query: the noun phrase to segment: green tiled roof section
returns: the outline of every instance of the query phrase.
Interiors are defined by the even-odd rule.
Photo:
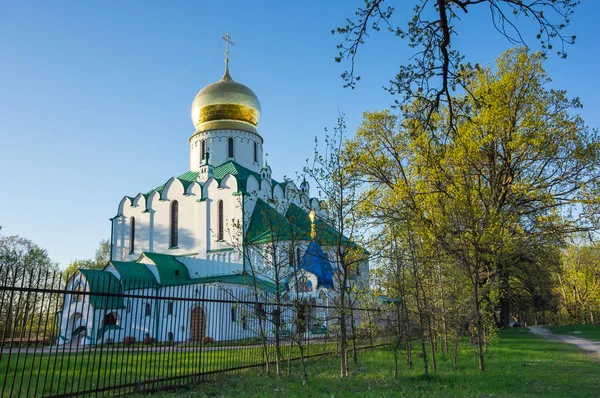
[[[222,275],[206,277],[201,278],[192,280],[196,283],[219,283],[230,284],[243,285],[248,286],[254,288],[254,279],[251,275],[247,274],[230,274],[226,275]],[[276,284],[256,277],[256,284],[257,288],[270,293],[276,293]],[[283,290],[283,285],[280,285],[280,291]]]
[[[254,172],[232,161],[229,161],[214,168],[214,178],[220,180],[228,174],[236,176],[242,190],[246,190],[246,181],[248,177],[252,175],[259,181],[261,181],[261,177],[259,173]],[[176,178],[181,182],[186,191],[189,185],[197,180],[199,172],[188,171]],[[144,194],[146,200],[150,194],[155,191],[161,194],[167,184],[165,183],[149,191]],[[132,202],[133,198],[131,198]]]
[[[161,285],[166,286],[171,285],[186,284],[190,279],[189,272],[187,268],[184,264],[177,260],[175,256],[163,254],[143,252],[143,254],[151,260],[156,265],[159,275]]]
[[[158,284],[154,274],[150,271],[146,265],[140,263],[134,262],[111,261],[110,263],[116,268],[120,275],[122,287],[126,290],[154,287]]]
[[[176,178],[181,182],[184,187],[185,191],[191,183],[197,180],[197,178],[199,174],[199,172],[197,172],[189,171],[185,173]],[[144,195],[147,199],[147,195],[151,194],[154,190],[161,194],[167,184],[165,183],[149,191]]]
[[[262,200],[258,199],[251,217],[246,235],[246,241],[250,243],[262,243],[276,241],[291,240],[291,227],[286,218]]]
[[[183,184],[184,188],[184,192],[189,186],[189,185],[197,180],[199,173],[200,172],[198,172],[189,171],[176,178]]]
[[[308,212],[292,203],[289,207],[285,217],[288,221],[288,222],[294,226],[293,230],[295,235],[295,240],[310,240],[311,227],[311,223]],[[339,242],[353,246],[356,245],[346,237],[342,235],[333,227],[321,219],[317,217],[315,221],[315,230],[316,236],[315,241],[321,244],[328,245],[334,245]]]
[[[97,270],[79,269],[86,279],[87,285],[92,293],[110,293],[110,296],[105,296],[90,294],[89,298],[90,304],[96,309],[119,309],[124,308],[123,298],[117,295],[123,294],[120,282],[113,274],[107,271]]]
[[[252,171],[232,161],[230,161],[214,168],[214,178],[220,180],[228,174],[236,176],[240,190],[246,191],[246,182],[249,176],[254,176],[260,183],[261,179],[260,174]]]

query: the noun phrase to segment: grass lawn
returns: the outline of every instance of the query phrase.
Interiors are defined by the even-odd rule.
[[[189,375],[263,363],[263,354],[261,346],[235,347],[207,347],[203,350],[188,344],[173,346],[132,347],[124,348],[118,345],[93,347],[80,351],[70,351],[48,354],[18,352],[0,354],[0,397],[21,396],[60,395],[131,383],[137,384],[146,381],[164,378],[183,378],[160,383],[180,384]],[[335,351],[335,343],[313,342],[307,349],[307,355],[317,355],[321,353]],[[283,356],[299,357],[298,346],[283,345],[281,349]],[[269,356],[274,359],[274,346],[269,346]],[[113,396],[115,391],[106,391],[104,396]],[[152,388],[153,384],[146,384],[145,387]],[[133,385],[129,390],[134,390]]]
[[[299,378],[297,364],[292,366],[292,376],[267,376],[255,369],[242,374],[216,376],[214,380],[194,385],[172,392],[161,392],[151,396],[155,398],[180,397],[309,397],[469,397],[598,397],[600,389],[600,365],[587,357],[573,345],[544,340],[529,333],[527,329],[511,329],[502,332],[500,341],[491,348],[486,358],[487,371],[483,372],[476,371],[474,353],[467,347],[460,353],[458,370],[453,370],[450,358],[438,358],[438,371],[429,379],[424,379],[419,358],[415,358],[415,370],[407,371],[404,362],[401,363],[401,376],[395,381],[392,376],[393,354],[391,350],[364,351],[359,353],[359,367],[353,367],[351,378],[342,381],[338,376],[338,365],[335,358],[311,359],[308,364],[309,379],[307,386],[303,387]]]
[[[600,327],[596,324],[589,324],[585,325],[577,325],[555,326],[550,327],[553,333],[568,335],[586,338],[593,340],[600,340]]]

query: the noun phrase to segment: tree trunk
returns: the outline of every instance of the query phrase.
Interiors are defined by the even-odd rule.
[[[484,360],[483,341],[483,324],[481,315],[480,311],[479,296],[479,278],[475,278],[476,282],[474,288],[475,310],[477,335],[478,353],[478,367],[481,372],[485,370]],[[477,268],[477,272],[479,272]]]
[[[458,325],[457,324],[455,336],[455,341],[453,353],[453,369],[456,369],[457,367],[457,358],[459,346],[459,341],[460,335],[459,330],[460,330]]]
[[[347,344],[346,321],[346,315],[344,305],[344,296],[342,292],[341,297],[342,305],[340,313],[340,371],[340,375],[343,379],[348,376],[347,350]]]

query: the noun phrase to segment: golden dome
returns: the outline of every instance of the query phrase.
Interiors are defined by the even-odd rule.
[[[192,120],[197,132],[219,129],[233,129],[247,131],[258,134],[257,127],[259,122],[261,109],[259,101],[255,93],[248,87],[232,80],[229,72],[227,63],[225,73],[220,80],[205,87],[197,93],[193,101],[191,111]]]

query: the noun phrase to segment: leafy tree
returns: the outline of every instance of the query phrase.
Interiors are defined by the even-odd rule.
[[[60,281],[57,264],[51,261],[46,251],[29,240],[18,236],[6,236],[0,235],[0,282],[18,290],[0,290],[0,337],[5,338],[28,339],[34,337],[49,337],[54,331],[54,314],[56,310],[57,296],[46,293],[28,292],[20,289],[32,287],[46,289],[57,288]]]
[[[315,181],[317,189],[322,197],[322,215],[318,215],[319,221],[331,225],[336,232],[325,245],[332,251],[333,257],[329,259],[334,269],[336,297],[333,301],[337,313],[339,328],[340,371],[341,377],[348,377],[349,373],[348,360],[348,327],[354,328],[354,313],[350,311],[353,301],[351,288],[356,282],[356,275],[368,260],[367,255],[363,249],[356,244],[362,234],[358,217],[358,208],[369,198],[361,195],[361,181],[351,167],[351,159],[345,154],[344,145],[346,130],[343,114],[339,116],[337,125],[332,136],[326,137],[326,143],[323,153],[316,144],[313,161],[306,166],[304,172]]]
[[[594,228],[591,209],[597,204],[600,150],[597,135],[587,129],[577,111],[581,106],[577,99],[568,99],[564,91],[552,90],[546,87],[550,80],[542,67],[545,56],[522,48],[508,51],[498,59],[495,70],[490,67],[463,71],[467,94],[460,98],[462,118],[456,120],[456,132],[451,136],[441,134],[452,121],[449,109],[426,122],[426,118],[402,119],[388,112],[367,113],[354,141],[348,147],[354,166],[370,182],[373,199],[370,205],[377,220],[392,225],[400,225],[414,236],[414,245],[441,251],[452,258],[461,273],[470,280],[473,327],[478,348],[479,368],[484,370],[485,327],[491,326],[489,314],[494,306],[492,292],[497,285],[506,286],[510,276],[502,257],[514,243],[549,236],[559,240],[569,233]],[[416,259],[426,272],[428,258],[424,256]],[[510,301],[505,289],[500,289],[500,300]],[[576,206],[581,206],[585,211],[576,213]],[[421,109],[417,100],[413,109]]]
[[[94,259],[76,259],[68,265],[65,269],[63,273],[63,279],[66,281],[70,279],[75,273],[79,269],[102,269],[110,260],[110,243],[108,239],[104,239],[99,242],[99,246],[95,253]]]
[[[559,271],[556,275],[558,283],[557,290],[560,295],[562,308],[568,316],[569,323],[596,323],[600,308],[600,245],[596,244],[588,245],[579,243],[569,245],[563,252]]]

